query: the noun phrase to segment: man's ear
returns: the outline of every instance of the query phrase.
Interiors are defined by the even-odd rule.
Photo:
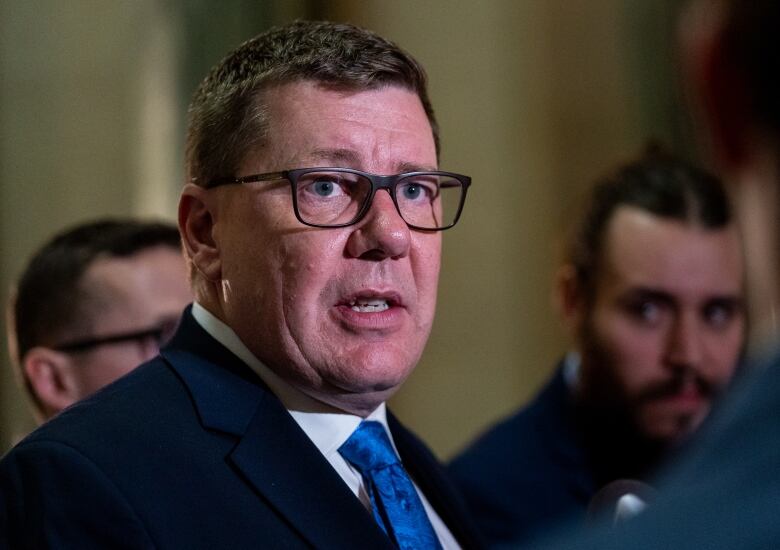
[[[555,306],[566,328],[572,337],[576,339],[585,317],[585,294],[577,275],[575,267],[570,264],[565,264],[557,270],[553,289]]]
[[[67,354],[41,346],[30,349],[25,355],[22,362],[22,367],[25,377],[37,399],[46,418],[52,417],[81,398],[78,392],[78,386],[73,376],[73,369],[70,358]]]
[[[688,86],[696,113],[707,130],[710,146],[717,164],[726,174],[738,172],[748,160],[752,131],[750,101],[745,76],[734,59],[726,34],[723,6],[714,2],[699,2],[693,4],[681,21],[682,62]]]
[[[214,214],[215,202],[213,196],[208,196],[208,190],[190,183],[185,185],[179,202],[178,221],[184,247],[189,258],[199,272],[209,281],[218,281],[221,277],[221,261],[218,247],[214,237]]]

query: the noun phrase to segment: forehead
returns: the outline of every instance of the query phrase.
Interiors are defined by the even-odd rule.
[[[602,254],[600,286],[608,285],[615,289],[646,288],[680,296],[694,298],[715,295],[741,295],[743,271],[741,250],[736,229],[732,226],[712,230],[680,221],[659,217],[637,208],[622,206],[616,210],[607,227]]]
[[[378,173],[392,173],[417,169],[435,169],[437,164],[432,130],[419,97],[413,91],[393,85],[370,90],[354,91],[333,90],[311,81],[297,81],[268,89],[263,96],[269,120],[267,146],[251,155],[245,162],[270,171],[315,166],[342,166],[362,169]]]
[[[102,306],[140,307],[153,309],[166,307],[169,301],[182,301],[189,293],[186,277],[185,263],[181,254],[178,250],[166,245],[160,245],[145,249],[125,257],[109,257],[99,258],[90,265],[82,278],[80,285],[93,300],[99,300]]]

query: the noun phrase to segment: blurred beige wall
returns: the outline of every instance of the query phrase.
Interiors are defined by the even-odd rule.
[[[176,150],[176,60],[172,46],[176,33],[157,0],[125,2],[58,2],[53,0],[9,1],[0,6],[0,243],[0,297],[5,305],[10,287],[32,252],[57,230],[88,217],[131,214],[173,217],[176,203],[176,165],[171,162]],[[26,402],[14,382],[4,340],[0,385],[0,417],[3,439],[1,448],[34,426]]]
[[[436,325],[421,365],[392,403],[396,412],[446,459],[485,426],[525,402],[551,372],[567,345],[550,303],[550,281],[556,264],[555,242],[576,198],[597,175],[637,152],[648,135],[674,140],[674,107],[667,103],[671,69],[665,61],[672,0],[649,3],[639,0],[342,0],[299,2],[295,9],[277,10],[268,17],[283,20],[303,14],[361,24],[384,34],[415,54],[428,69],[432,96],[442,130],[442,168],[470,174],[474,180],[461,223],[444,235],[445,246]],[[188,20],[162,0],[70,2],[7,0],[0,6],[0,86],[0,281],[3,301],[9,284],[34,248],[63,225],[97,214],[151,214],[173,217],[180,176],[181,126],[185,106],[176,79],[194,46],[178,48]],[[21,394],[13,383],[5,356],[0,384],[0,448],[31,425]],[[193,1],[207,22],[214,4]],[[218,33],[223,24],[205,25],[203,33]],[[240,18],[242,1],[232,2]]]

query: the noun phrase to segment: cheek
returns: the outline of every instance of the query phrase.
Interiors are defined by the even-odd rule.
[[[265,333],[279,324],[282,268],[278,249],[273,241],[267,239],[260,239],[260,234],[252,235],[234,235],[223,257],[222,279],[219,283],[224,308],[230,325],[239,331],[246,342],[265,342]]]
[[[215,228],[215,237],[223,267],[221,276],[233,286],[240,284],[242,288],[234,288],[234,291],[247,294],[266,284],[280,268],[283,250],[281,250],[284,227],[283,208],[272,200],[264,201],[261,195],[246,192],[232,197],[220,213],[220,221]]]
[[[635,326],[631,321],[619,316],[613,316],[603,320],[601,327],[595,327],[599,332],[600,340],[610,357],[613,369],[628,391],[641,389],[649,381],[654,380],[663,375],[661,359],[661,343],[662,339],[658,331]]]
[[[416,286],[421,304],[428,308],[435,307],[441,259],[441,234],[437,233],[432,235],[422,235],[414,244],[413,249],[412,268]]]
[[[744,328],[740,326],[730,330],[725,333],[721,332],[714,333],[708,336],[709,341],[707,347],[708,353],[705,366],[708,365],[714,375],[724,382],[728,381],[734,373],[744,345]]]
[[[319,239],[309,238],[304,240],[283,240],[279,253],[278,267],[272,276],[278,278],[279,297],[286,321],[291,328],[300,325],[309,328],[323,321],[317,317],[332,300],[327,291],[340,277],[339,266],[344,245],[337,239]]]
[[[260,308],[266,306],[269,299],[273,294],[272,289],[275,285],[273,269],[259,257],[251,256],[228,263],[226,262],[221,283],[225,301],[229,307],[243,307],[248,305],[254,308]]]

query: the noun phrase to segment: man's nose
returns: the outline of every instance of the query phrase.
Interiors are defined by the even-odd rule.
[[[406,256],[409,252],[411,236],[409,227],[401,217],[387,189],[380,189],[375,194],[368,211],[362,220],[356,224],[347,244],[347,251],[352,257],[370,259],[398,258]]]
[[[667,352],[669,364],[673,366],[684,367],[696,366],[700,364],[702,357],[702,352],[701,331],[698,323],[692,314],[681,314],[672,327],[669,335]]]

